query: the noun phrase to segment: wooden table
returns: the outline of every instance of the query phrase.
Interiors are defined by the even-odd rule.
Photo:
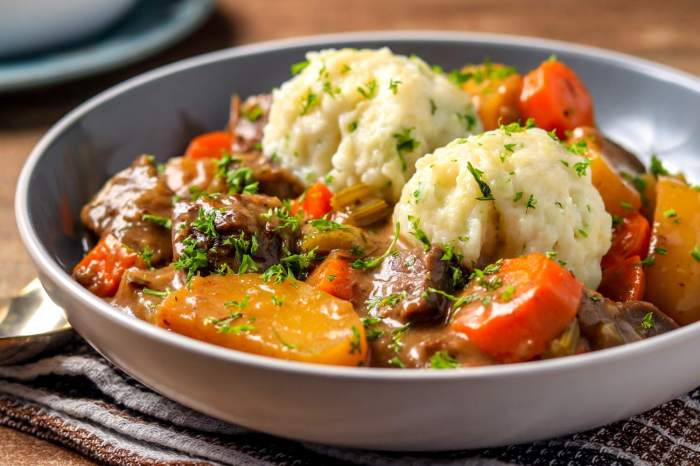
[[[68,111],[86,99],[106,88],[143,71],[193,55],[230,46],[283,37],[357,30],[416,29],[475,31],[529,35],[575,42],[618,50],[661,62],[700,76],[700,2],[695,0],[589,0],[584,2],[573,0],[524,1],[520,0],[290,0],[242,1],[220,1],[216,12],[201,29],[185,40],[162,53],[133,66],[96,77],[43,90],[0,96],[0,158],[6,166],[0,172],[0,255],[3,259],[0,275],[0,296],[11,294],[34,277],[34,272],[27,255],[23,250],[15,225],[13,205],[15,182],[24,160],[33,146],[47,129]],[[49,443],[0,427],[0,464],[92,464],[78,455]]]

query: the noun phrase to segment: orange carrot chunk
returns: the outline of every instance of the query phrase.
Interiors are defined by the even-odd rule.
[[[317,267],[305,282],[335,297],[346,300],[351,300],[353,293],[353,270],[351,266],[351,260],[340,255],[341,254],[332,253]]]
[[[645,273],[641,264],[640,256],[635,255],[627,258],[607,268],[603,269],[602,281],[598,290],[601,294],[609,299],[620,302],[636,300],[640,300],[643,298],[645,286]]]
[[[229,132],[221,131],[216,131],[203,134],[194,138],[190,143],[186,151],[185,156],[189,158],[199,159],[206,158],[218,158],[222,157],[224,153],[230,151],[232,146],[233,138]]]
[[[124,245],[112,235],[106,235],[98,243],[74,268],[73,275],[79,282],[97,296],[104,297],[114,296],[119,286],[124,271],[136,263],[138,255]]]
[[[611,248],[603,258],[601,264],[604,269],[619,263],[632,256],[645,257],[649,249],[651,230],[649,223],[644,216],[638,213],[634,213],[626,217],[622,218],[620,223],[614,228]]]
[[[315,219],[319,219],[332,211],[331,201],[333,195],[326,185],[319,182],[308,188],[301,202],[300,207],[306,214],[308,218]]]
[[[570,131],[579,126],[594,126],[594,121],[592,99],[586,88],[574,72],[561,62],[554,60],[547,60],[537,68],[526,75],[524,79],[523,89],[520,98],[521,112],[524,118],[534,118],[537,126],[549,131],[555,130],[560,139],[566,138],[566,131]]]
[[[504,260],[498,272],[473,279],[460,297],[468,303],[458,308],[451,326],[455,330],[463,333],[484,352],[504,363],[530,360],[545,351],[551,341],[562,333],[575,317],[582,296],[583,284],[564,268],[541,253],[534,253],[527,256]]]

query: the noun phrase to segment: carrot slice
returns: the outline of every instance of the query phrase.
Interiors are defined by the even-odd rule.
[[[114,296],[119,286],[124,271],[136,263],[138,255],[124,245],[112,235],[106,235],[98,243],[74,268],[73,275],[79,282],[97,296],[104,297]]]
[[[311,285],[338,298],[346,300],[350,300],[353,295],[353,270],[351,266],[351,260],[340,255],[332,253],[317,267],[309,277],[306,282]]]
[[[220,158],[226,152],[230,151],[232,146],[233,138],[229,132],[221,131],[216,131],[203,134],[194,138],[190,143],[185,154],[186,157],[198,159],[205,158]]]
[[[300,206],[309,218],[314,219],[319,219],[332,211],[331,201],[333,197],[332,193],[325,184],[319,182],[309,187],[302,200]]]
[[[603,270],[602,282],[598,290],[603,296],[615,301],[629,301],[642,299],[645,287],[645,273],[641,264],[641,260],[639,256],[631,256],[616,264]]]
[[[582,296],[583,284],[563,267],[538,252],[523,257],[504,260],[500,270],[494,274],[472,280],[463,293],[462,298],[469,302],[456,310],[455,317],[451,325],[453,329],[467,335],[471,341],[483,351],[501,362],[514,362],[530,360],[545,351],[552,340],[562,333],[575,317]]]
[[[559,61],[549,60],[544,62],[537,68],[526,75],[524,79],[523,89],[520,98],[521,112],[524,118],[534,118],[538,127],[548,130],[556,130],[558,136],[563,139],[567,132],[579,126],[594,126],[592,98],[575,72]]]
[[[609,251],[603,258],[601,264],[604,269],[612,266],[632,256],[644,257],[648,254],[651,233],[651,229],[649,223],[645,217],[638,213],[634,213],[622,219],[621,223],[616,226],[613,232],[612,245]]]

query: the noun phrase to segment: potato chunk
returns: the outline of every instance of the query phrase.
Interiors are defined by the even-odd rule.
[[[157,311],[156,325],[193,338],[237,350],[284,359],[324,364],[356,366],[365,363],[367,351],[364,329],[350,302],[338,299],[302,282],[290,278],[280,283],[265,282],[260,274],[195,277],[189,288],[182,288],[167,297]]]
[[[698,249],[700,243],[700,194],[681,180],[668,177],[660,177],[657,183],[657,193],[651,249],[655,259],[654,265],[647,268],[647,286],[645,298],[657,306],[681,325],[687,324],[700,320],[700,256]]]

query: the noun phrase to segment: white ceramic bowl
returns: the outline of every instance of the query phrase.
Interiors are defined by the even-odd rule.
[[[0,56],[30,52],[43,48],[59,46],[96,33],[110,25],[120,18],[135,4],[137,0],[111,0],[107,1],[85,0],[3,0],[0,4]]]
[[[399,53],[415,53],[448,69],[487,57],[529,69],[553,52],[579,72],[595,96],[599,126],[615,139],[645,154],[653,147],[666,156],[670,165],[682,166],[694,176],[698,175],[700,84],[697,79],[656,64],[602,50],[528,38],[451,33],[398,33],[340,35],[274,42],[221,51],[177,63],[134,78],[88,101],[61,120],[37,145],[22,172],[16,193],[16,212],[21,235],[50,296],[66,309],[71,324],[103,355],[149,387],[196,410],[250,428],[290,438],[353,447],[392,450],[439,450],[487,447],[542,439],[587,429],[637,414],[700,385],[700,323],[655,338],[608,350],[556,360],[446,371],[327,367],[290,362],[223,349],[160,329],[121,313],[71,280],[69,270],[82,254],[78,210],[108,177],[141,152],[156,153],[161,160],[179,153],[195,133],[224,125],[230,92],[245,94],[265,91],[287,78],[290,64],[300,60],[304,51],[332,46],[376,47],[387,44]]]

